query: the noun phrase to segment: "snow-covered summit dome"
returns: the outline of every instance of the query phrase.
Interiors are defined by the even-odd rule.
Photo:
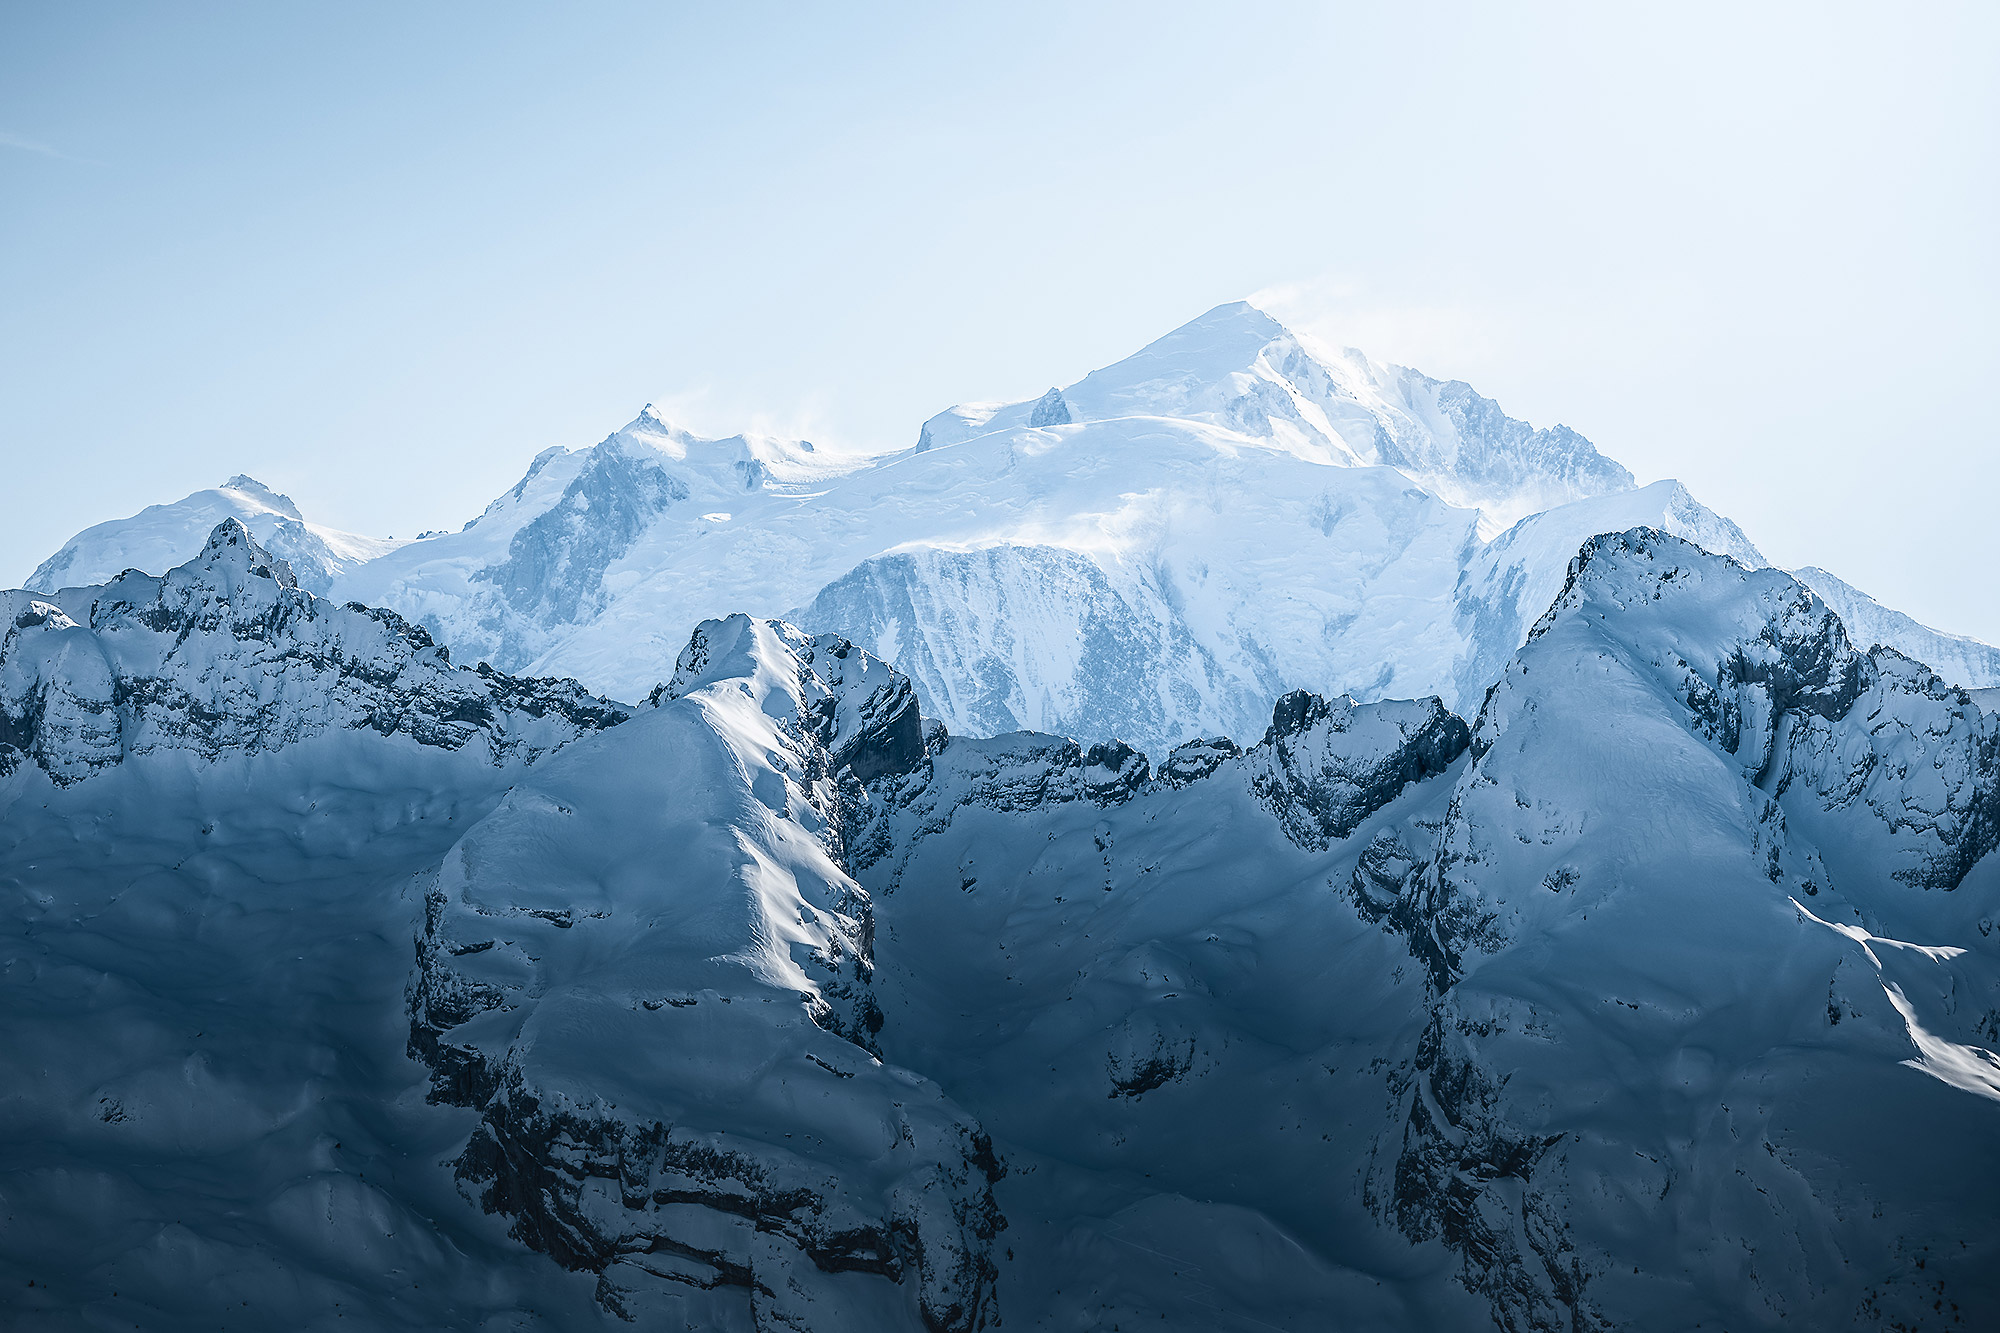
[[[296,521],[303,521],[303,516],[291,498],[276,491],[246,474],[238,473],[222,483],[221,489],[239,492],[253,502]]]

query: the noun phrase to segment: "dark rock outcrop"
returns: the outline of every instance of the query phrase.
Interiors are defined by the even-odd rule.
[[[1296,690],[1277,701],[1264,741],[1247,755],[1253,789],[1269,805],[1293,841],[1306,848],[1321,848],[1352,833],[1368,815],[1385,806],[1411,784],[1443,772],[1467,748],[1468,726],[1435,699],[1357,705],[1345,696],[1331,700]]]
[[[334,605],[299,589],[288,565],[258,544],[233,518],[217,526],[201,556],[157,578],[130,571],[100,588],[69,589],[58,602],[22,593],[4,594],[5,628],[0,634],[0,773],[31,760],[59,783],[75,782],[135,754],[181,749],[211,761],[227,753],[268,752],[327,731],[363,729],[450,751],[482,745],[494,763],[533,759],[626,719],[629,711],[568,681],[514,678],[488,669],[457,669],[425,631],[389,611]]]

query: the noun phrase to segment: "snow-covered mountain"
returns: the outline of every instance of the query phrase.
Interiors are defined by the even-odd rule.
[[[460,531],[407,546],[355,569],[337,582],[334,596],[395,607],[462,652],[510,670],[562,659],[561,645],[591,630],[623,666],[590,674],[618,682],[611,692],[636,699],[664,679],[692,627],[721,608],[772,605],[772,588],[788,588],[797,568],[828,558],[813,552],[820,515],[810,507],[829,482],[856,463],[827,460],[806,443],[747,436],[707,440],[665,423],[649,405],[635,420],[597,445],[579,451],[552,447],[536,457],[524,478]],[[655,616],[682,616],[678,624],[653,623]],[[575,666],[551,665],[560,674],[578,675]]]
[[[240,520],[219,523],[197,558],[157,579],[131,570],[98,587],[70,588],[48,600],[24,591],[0,593],[6,628],[0,639],[0,774],[31,760],[59,786],[74,783],[136,755],[179,750],[211,760],[225,753],[274,751],[316,734],[359,729],[410,736],[421,744],[455,750],[475,746],[496,764],[551,752],[583,732],[624,720],[626,708],[588,695],[571,681],[518,680],[481,668],[455,668],[424,631],[391,612],[353,606],[338,608],[300,589],[288,564],[257,544]]]
[[[1822,568],[1808,567],[1792,571],[1794,576],[1821,597],[1840,617],[1855,643],[1886,645],[1925,663],[1949,682],[1975,690],[1989,690],[2000,685],[2000,649],[1969,637],[1933,630],[1901,612],[1885,606]]]
[[[1256,731],[1157,754],[1037,733],[965,738],[922,718],[913,680],[843,639],[744,616],[703,623],[636,712],[560,685],[456,668],[399,617],[313,600],[238,526],[224,525],[191,565],[49,600],[15,593],[0,661],[10,762],[0,780],[0,1003],[10,1037],[0,1048],[0,1268],[23,1326],[290,1326],[965,1330],[984,1328],[1322,1329],[1330,1312],[1380,1330],[1980,1327],[2000,1312],[2000,941],[2000,718],[1893,649],[1857,651],[1836,615],[1803,585],[1648,528],[1585,540],[1470,727],[1441,704],[1286,694]]]
[[[665,678],[694,624],[739,609],[850,637],[909,672],[925,710],[962,734],[997,734],[1025,727],[1086,737],[1117,735],[1156,753],[1198,734],[1252,734],[1273,698],[1296,687],[1366,699],[1434,694],[1469,714],[1559,587],[1570,557],[1587,536],[1650,525],[1755,565],[1764,561],[1746,534],[1670,480],[1643,487],[1574,431],[1522,424],[1467,387],[1308,343],[1256,308],[1237,302],[1216,309],[1124,360],[1028,401],[957,406],[925,422],[914,448],[874,457],[830,456],[805,443],[753,436],[706,440],[666,423],[652,408],[594,447],[544,451],[520,482],[461,530],[360,559],[297,553],[313,532],[275,512],[245,520],[314,590],[405,614],[464,657],[515,672],[572,676],[605,695],[636,700]],[[57,558],[107,577],[130,562],[154,574],[199,548],[196,496],[176,507],[175,542],[157,542],[143,561],[136,541],[84,533]],[[1991,652],[1889,617],[1873,617],[1866,632],[1970,686],[1989,683]]]
[[[129,569],[157,575],[194,557],[216,525],[228,517],[238,519],[265,548],[287,561],[301,586],[324,595],[339,575],[401,546],[397,540],[362,536],[307,522],[291,499],[244,475],[237,475],[215,488],[197,491],[172,504],[153,505],[132,516],[95,525],[79,533],[29,575],[24,587],[44,592],[102,583]]]
[[[1001,433],[1144,418],[1200,423],[1318,462],[1351,467],[1389,466],[1456,507],[1482,510],[1483,536],[1492,536],[1521,517],[1578,499],[1631,488],[1635,480],[1625,468],[1599,454],[1591,442],[1562,425],[1540,431],[1510,417],[1462,381],[1440,382],[1408,368],[1375,364],[1355,349],[1309,348],[1298,336],[1246,301],[1220,306],[1126,359],[1028,403],[959,405],[935,416],[920,431],[918,451]]]
[[[867,460],[828,460],[801,443],[694,439],[647,412],[592,450],[549,453],[466,531],[407,548],[349,572],[335,595],[395,607],[458,648],[507,668],[572,675],[609,694],[637,698],[663,677],[691,626],[720,609],[741,608],[849,636],[909,670],[927,710],[961,732],[993,734],[1023,727],[1126,738],[1159,749],[1194,735],[1254,730],[1276,695],[1301,686],[1366,698],[1432,693],[1469,709],[1554,591],[1583,537],[1645,522],[1756,561],[1750,541],[1671,482],[1634,491],[1631,476],[1567,429],[1531,430],[1461,385],[1308,348],[1267,314],[1240,303],[1221,307],[1125,360],[1032,402],[955,408],[929,421],[915,449]]]

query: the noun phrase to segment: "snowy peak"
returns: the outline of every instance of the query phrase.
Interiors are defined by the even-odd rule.
[[[1007,404],[964,404],[926,421],[918,445],[919,452],[994,434],[1147,419],[1170,421],[1226,449],[1250,442],[1323,465],[1395,467],[1420,486],[1455,505],[1483,511],[1482,531],[1490,536],[1527,514],[1572,501],[1632,488],[1631,473],[1598,453],[1589,440],[1561,425],[1540,430],[1512,418],[1461,381],[1440,381],[1402,367],[1378,365],[1353,349],[1334,351],[1305,341],[1263,310],[1242,301],[1221,305],[1121,360],[1036,400]]]
[[[1394,1168],[1376,1178],[1404,1234],[1468,1245],[1467,1285],[1492,1295],[1498,1325],[1519,1330],[1567,1327],[1578,1289],[1550,1279],[1575,1244],[1569,1228],[1495,1226],[1479,1218],[1582,1217],[1574,1173],[1616,1174],[1601,1136],[1607,1087],[1621,1103],[1620,1144],[1683,1142],[1704,1135],[1735,1162],[1690,1172],[1683,1157],[1623,1198],[1676,1196],[1706,1219],[1773,1217],[1778,1234],[1846,1228],[1845,1254],[1756,1282],[1757,1300],[1827,1306],[1818,1326],[1846,1323],[1855,1297],[1823,1295],[1872,1254],[1900,1253],[1913,1214],[1874,1230],[1846,1216],[1843,1192],[1871,1151],[1907,1162],[1929,1155],[1928,1135],[1963,1134],[1936,1154],[1948,1173],[1991,1128],[1996,1096],[1990,1018],[2000,976],[1965,949],[1990,935],[1990,857],[2000,839],[2000,725],[1925,668],[1886,649],[1860,654],[1828,606],[1781,570],[1755,570],[1654,529],[1593,537],[1579,552],[1562,593],[1490,692],[1434,837],[1382,828],[1364,852],[1354,880],[1428,970],[1438,1002]],[[1778,1145],[1835,1125],[1843,1149],[1818,1158],[1839,1168],[1819,1175]],[[1957,1099],[1964,1121],[1940,1112],[1910,1137],[1905,1099]],[[1751,1088],[1773,1112],[1752,1130],[1726,1113]],[[1784,1189],[1799,1201],[1763,1214],[1739,1206]],[[1704,1244],[1752,1229],[1745,1219],[1705,1227]],[[1804,1110],[1840,1086],[1838,1122]],[[1615,1284],[1592,1277],[1590,1301],[1623,1299]],[[1807,1075],[1795,1061],[1804,1044],[1829,1071]],[[1937,1187],[1927,1182],[1905,1207],[1932,1209]],[[1658,1161],[1644,1145],[1623,1160]],[[1632,1315],[1603,1325],[1644,1326]]]
[[[202,551],[189,564],[168,572],[168,580],[211,587],[226,599],[236,593],[246,578],[268,580],[281,588],[296,589],[299,585],[290,565],[258,544],[241,520],[225,519],[212,532]]]
[[[1822,849],[1842,851],[1832,870],[1799,865],[1784,869],[1802,897],[1813,897],[1832,882],[1868,910],[1908,910],[1894,885],[1951,889],[2000,842],[2000,723],[1925,666],[1887,647],[1858,652],[1837,615],[1808,588],[1778,569],[1751,570],[1665,533],[1643,529],[1597,537],[1581,549],[1567,585],[1489,697],[1474,734],[1474,752],[1483,756],[1515,726],[1552,707],[1588,712],[1605,684],[1582,685],[1576,663],[1616,661],[1615,675],[1675,704],[1677,722],[1734,776],[1736,794],[1760,820],[1768,792],[1788,816],[1812,828]],[[1912,800],[1912,774],[1923,774],[1924,797]],[[1551,660],[1565,664],[1560,672],[1535,669]],[[1598,710],[1629,708],[1608,700]],[[1784,879],[1773,861],[1773,883]]]
[[[1809,587],[1837,612],[1856,644],[1882,644],[1925,663],[1951,683],[1976,690],[2000,686],[2000,649],[1969,637],[1937,631],[1896,610],[1887,607],[1822,568],[1808,567],[1792,571],[1794,577]]]
[[[247,502],[259,504],[278,514],[296,521],[303,521],[303,517],[290,498],[269,488],[246,474],[238,474],[223,482],[221,489],[233,491],[244,497]]]
[[[288,565],[256,542],[243,522],[232,518],[219,523],[195,558],[156,577],[130,570],[101,587],[66,590],[59,606],[20,592],[0,594],[6,627],[0,641],[0,777],[30,761],[60,786],[79,781],[135,755],[179,751],[209,762],[231,754],[270,752],[327,733],[360,732],[403,737],[427,748],[477,752],[492,765],[532,761],[583,734],[624,720],[627,712],[566,681],[518,680],[498,673],[454,668],[428,635],[392,612],[334,605],[299,589]]]
[[[1835,614],[1807,588],[1777,569],[1754,570],[1654,528],[1591,537],[1572,563],[1565,588],[1529,633],[1530,645],[1567,623],[1616,643],[1629,654],[1650,654],[1697,713],[1729,732],[1720,718],[1730,705],[1711,696],[1713,689],[1751,680],[1773,691],[1783,707],[1809,707],[1832,716],[1843,714],[1859,692],[1867,667]]]
[[[747,692],[769,714],[776,710],[790,717],[799,734],[813,738],[829,755],[836,772],[847,768],[862,782],[909,771],[925,758],[924,726],[911,682],[899,671],[836,634],[811,635],[784,621],[755,619],[740,613],[699,625],[676,662],[673,678],[655,690],[648,701],[655,705],[719,689],[728,697]]]
[[[288,562],[302,587],[324,594],[339,575],[393,550],[402,543],[339,531],[306,521],[293,501],[243,473],[214,488],[198,491],[172,504],[151,506],[130,517],[98,524],[76,535],[30,575],[24,586],[47,592],[102,583],[129,569],[157,576],[197,555],[218,523],[231,519],[241,522],[260,543]]]
[[[605,440],[598,448],[616,447],[635,455],[649,451],[665,458],[699,468],[733,471],[751,485],[792,482],[823,474],[839,465],[820,460],[811,442],[745,433],[719,438],[703,437],[668,421],[650,402],[634,419]]]
[[[1086,419],[1109,419],[1126,416],[1222,417],[1249,385],[1242,377],[1281,380],[1299,345],[1284,325],[1246,302],[1238,301],[1220,306],[1150,343],[1123,360],[1090,373],[1064,394]]]
[[[672,429],[652,403],[647,403],[642,408],[638,416],[623,429],[621,433],[644,433],[664,435],[671,433]]]

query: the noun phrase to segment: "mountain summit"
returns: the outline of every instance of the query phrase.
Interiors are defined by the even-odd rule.
[[[396,607],[460,649],[506,668],[573,675],[616,697],[639,698],[661,679],[691,626],[724,608],[788,617],[901,662],[930,712],[965,734],[1034,729],[1124,738],[1160,751],[1194,735],[1254,733],[1274,696],[1300,686],[1369,698],[1432,694],[1469,709],[1559,585],[1576,544],[1593,533],[1651,523],[1756,563],[1750,540],[1671,483],[1635,491],[1630,474],[1565,427],[1536,430],[1459,384],[1311,348],[1265,312],[1240,302],[1219,307],[1121,361],[1017,404],[963,404],[925,422],[916,448],[867,459],[827,459],[802,444],[751,438],[703,442],[646,413],[593,449],[547,454],[468,530],[406,549],[348,573],[336,595]]]
[[[1264,311],[1241,301],[1219,306],[1128,357],[1030,403],[962,405],[926,422],[921,445],[936,447],[1013,429],[1151,419],[1207,425],[1225,436],[1291,452],[1308,461],[1335,466],[1391,466],[1452,505],[1482,510],[1482,535],[1490,537],[1520,518],[1560,504],[1633,488],[1633,476],[1564,425],[1540,430],[1512,418],[1461,381],[1437,381],[1408,368],[1374,363],[1354,348],[1335,352],[1313,346]]]
[[[324,594],[338,575],[397,548],[396,540],[360,536],[306,521],[293,501],[246,474],[234,475],[219,486],[195,492],[174,503],[150,506],[133,516],[97,524],[76,535],[29,576],[24,587],[46,592],[104,582],[131,568],[156,576],[195,556],[217,524],[233,518],[293,567],[303,587]]]
[[[218,519],[235,513],[316,592],[398,610],[459,653],[506,670],[569,675],[608,695],[637,700],[663,680],[695,624],[736,609],[847,637],[907,670],[926,710],[963,735],[1028,729],[1125,740],[1160,753],[1194,736],[1261,732],[1271,698],[1300,687],[1365,700],[1434,694],[1469,714],[1557,590],[1581,541],[1599,533],[1653,526],[1754,566],[1766,563],[1748,536],[1672,480],[1636,488],[1632,475],[1566,426],[1532,427],[1465,385],[1318,346],[1245,301],[1219,306],[1115,363],[1018,403],[963,403],[925,421],[915,447],[869,457],[822,454],[807,443],[746,434],[710,440],[673,425],[652,405],[593,447],[543,451],[518,482],[459,531],[393,547],[306,525],[287,501],[246,480],[80,534],[36,575],[38,588],[186,560]],[[1972,687],[2000,683],[2000,660],[1886,617],[1869,630]]]

